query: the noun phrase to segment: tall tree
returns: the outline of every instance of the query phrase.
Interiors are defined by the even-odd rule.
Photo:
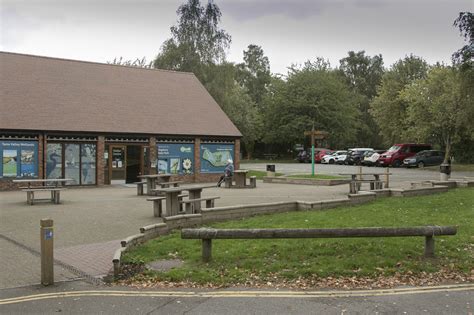
[[[431,69],[428,74],[426,79],[422,79],[415,81],[400,93],[400,97],[408,103],[407,116],[408,126],[406,133],[417,139],[423,140],[434,141],[439,140],[440,144],[445,148],[445,162],[449,162],[447,158],[451,156],[452,146],[466,137],[474,139],[474,126],[471,121],[474,121],[474,104],[472,99],[463,97],[461,79],[461,74],[457,68],[438,66]]]
[[[218,6],[211,0],[204,7],[199,0],[189,0],[177,9],[178,20],[177,25],[171,27],[172,38],[165,41],[159,53],[154,62],[156,68],[193,72],[202,80],[204,79],[203,66],[219,63],[225,61],[226,50],[229,46],[231,41],[231,36],[219,27],[221,12]]]
[[[474,61],[474,14],[471,12],[460,12],[458,18],[454,22],[454,26],[457,26],[459,28],[461,35],[468,43],[453,54],[453,61],[458,64],[462,64],[466,69],[467,67],[472,68]]]
[[[380,83],[384,72],[383,63],[383,59],[381,55],[372,56],[366,56],[364,51],[360,51],[356,53],[353,51],[349,51],[348,56],[340,60],[340,69],[348,84],[354,92],[360,96],[354,98],[354,103],[356,103],[359,111],[359,116],[360,122],[357,126],[357,138],[360,139],[360,145],[366,146],[377,147],[381,145],[381,139],[377,125],[369,112],[369,105],[376,94],[376,88]]]
[[[381,84],[378,89],[378,94],[370,104],[370,112],[380,129],[380,133],[384,138],[385,144],[389,145],[403,140],[408,141],[403,136],[402,131],[408,127],[406,110],[408,105],[406,101],[400,97],[400,92],[408,85],[416,80],[425,78],[429,67],[427,63],[422,58],[410,55],[392,65],[391,69],[384,73]]]
[[[240,84],[248,90],[248,94],[257,105],[261,106],[262,102],[267,90],[267,86],[269,85],[271,80],[270,63],[268,57],[265,56],[262,47],[255,45],[249,45],[247,50],[244,53],[244,62],[237,65],[239,70],[237,78]]]
[[[293,67],[289,73],[286,81],[279,79],[274,79],[271,85],[266,107],[265,119],[267,132],[264,139],[267,142],[286,145],[289,149],[296,143],[301,143],[303,139],[303,131],[311,129],[313,121],[317,128],[330,132],[329,142],[332,146],[341,147],[355,143],[354,129],[356,113],[351,101],[353,95],[337,73],[327,68],[327,64],[319,61],[306,63],[304,67],[300,69]]]

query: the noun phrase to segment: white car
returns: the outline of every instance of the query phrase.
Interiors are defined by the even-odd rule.
[[[323,156],[322,160],[321,158],[321,163],[326,164],[335,164],[340,159],[344,160],[346,156],[347,152],[348,151],[337,151],[333,153],[332,154]]]

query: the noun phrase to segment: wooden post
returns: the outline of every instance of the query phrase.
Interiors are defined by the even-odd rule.
[[[41,258],[41,283],[46,286],[54,284],[54,267],[53,244],[53,220],[49,219],[42,219],[40,222],[40,236]]]
[[[387,166],[386,170],[385,179],[385,188],[389,188],[389,169]]]
[[[212,240],[210,239],[202,239],[202,258],[203,262],[208,262],[211,260],[212,256]]]
[[[424,256],[427,258],[433,258],[434,256],[435,245],[435,241],[433,236],[426,236],[425,239],[425,251]]]

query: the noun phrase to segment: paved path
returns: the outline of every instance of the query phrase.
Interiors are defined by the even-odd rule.
[[[62,192],[62,204],[41,203],[31,206],[27,205],[24,191],[0,192],[0,266],[4,267],[0,275],[0,289],[39,283],[39,219],[48,218],[54,219],[55,240],[55,257],[57,264],[55,277],[57,281],[88,277],[101,276],[110,270],[114,251],[120,247],[119,240],[138,233],[140,227],[160,222],[160,219],[153,217],[152,204],[146,200],[146,196],[136,197],[136,188],[117,185],[98,188],[72,188]],[[332,186],[317,186],[274,184],[266,184],[259,181],[256,189],[235,189],[213,188],[204,190],[203,196],[220,196],[216,203],[217,206],[241,204],[250,204],[280,201],[314,201],[347,197],[348,185]],[[419,170],[394,169],[392,187],[403,187],[410,184],[405,180],[437,179],[438,173]],[[277,164],[277,170],[287,173],[310,172],[310,164]],[[356,171],[355,167],[324,165],[318,165],[317,170],[329,174]],[[266,164],[244,164],[242,168],[257,169],[264,169]],[[468,173],[463,176],[474,176]],[[376,169],[370,168],[371,173]]]

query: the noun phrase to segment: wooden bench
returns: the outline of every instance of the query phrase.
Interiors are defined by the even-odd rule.
[[[60,191],[65,190],[65,188],[50,187],[40,186],[42,187],[35,188],[31,187],[26,189],[21,190],[27,193],[27,204],[32,205],[33,205],[35,201],[45,200],[53,202],[55,204],[59,204],[60,202]],[[51,197],[49,198],[42,198],[40,199],[36,198],[35,200],[35,192],[44,192],[42,191],[47,191],[51,192]]]
[[[252,188],[256,188],[256,176],[250,176],[249,181],[249,186]]]
[[[163,208],[162,201],[166,199],[166,197],[162,196],[158,197],[153,197],[147,198],[147,201],[153,201],[153,212],[155,217],[162,217],[163,215]],[[188,194],[180,194],[179,196],[178,194],[178,199],[181,200],[186,197],[188,197]]]
[[[144,195],[144,189],[143,189],[145,184],[147,183],[145,182],[141,182],[141,181],[139,182],[135,182],[133,183],[137,185],[137,195],[139,196]]]
[[[204,201],[206,202],[206,208],[214,208],[215,200],[221,198],[217,196],[212,196],[214,197],[205,197],[193,199],[181,200],[180,203],[185,206],[184,207],[184,212],[185,210],[186,214],[190,214],[195,213],[195,204],[199,202]]]
[[[356,194],[359,190],[360,192],[361,184],[364,183],[369,183],[370,185],[370,190],[381,189],[383,188],[383,183],[381,180],[373,179],[355,179],[357,180],[352,180],[349,184],[349,189],[351,194]]]
[[[294,238],[336,238],[359,237],[396,237],[419,236],[424,236],[425,240],[424,257],[434,257],[434,236],[443,235],[455,235],[458,229],[454,226],[416,226],[414,227],[375,227],[353,228],[319,229],[211,229],[207,228],[195,229],[182,229],[181,236],[182,239],[202,239],[202,258],[204,262],[210,261],[212,256],[212,239],[271,239]]]

